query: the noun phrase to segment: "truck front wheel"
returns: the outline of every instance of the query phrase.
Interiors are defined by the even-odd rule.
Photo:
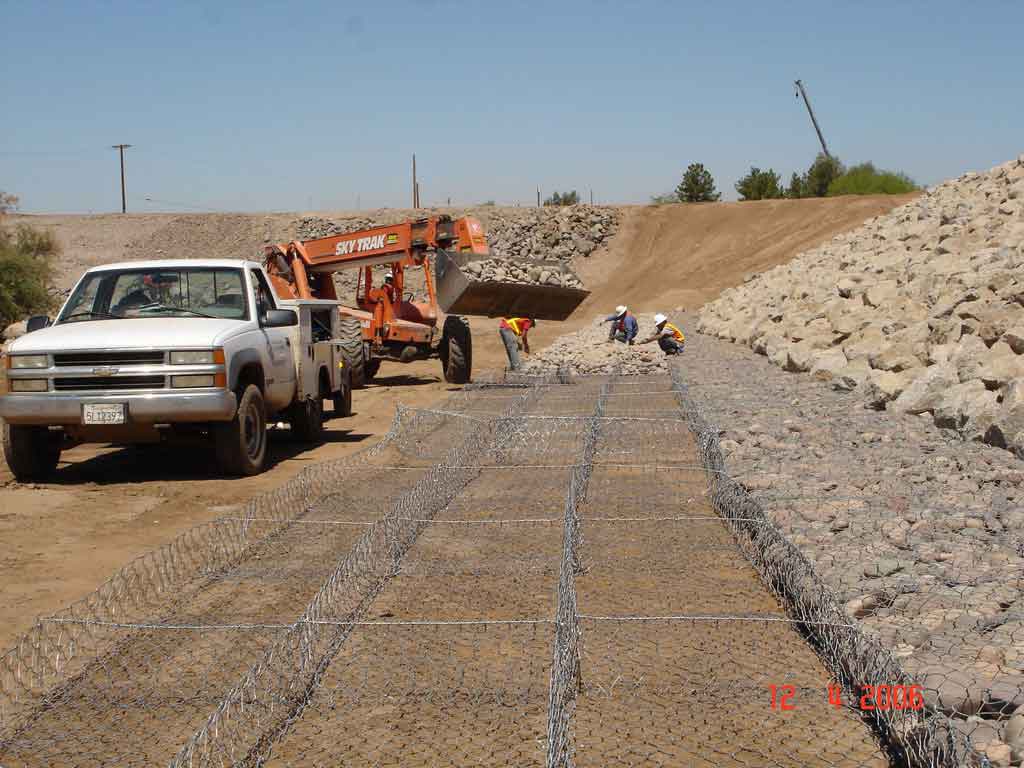
[[[51,433],[47,427],[3,424],[2,434],[3,451],[7,463],[16,479],[21,482],[36,482],[45,480],[55,471],[61,452],[61,434]]]
[[[249,476],[259,474],[263,469],[265,463],[267,442],[266,429],[266,414],[263,396],[258,386],[249,383],[242,392],[234,418],[229,422],[217,425],[214,430],[214,442],[218,462],[222,470],[230,474]]]

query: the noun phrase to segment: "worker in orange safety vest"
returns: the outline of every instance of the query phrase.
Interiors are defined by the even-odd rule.
[[[514,371],[520,368],[519,346],[521,345],[525,354],[530,354],[528,336],[530,329],[536,326],[536,320],[532,318],[514,317],[510,318],[501,318],[499,326],[499,334],[505,347],[509,361],[509,368]]]
[[[682,354],[685,347],[685,337],[681,330],[669,322],[664,314],[659,313],[654,316],[655,330],[648,338],[638,343],[645,344],[657,340],[661,349],[668,355]]]

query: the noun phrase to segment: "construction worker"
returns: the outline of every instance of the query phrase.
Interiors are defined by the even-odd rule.
[[[387,293],[390,303],[395,304],[395,294],[394,275],[392,271],[388,270],[384,276],[384,282],[383,289]]]
[[[664,314],[659,313],[654,316],[655,329],[653,334],[639,343],[644,344],[657,340],[661,349],[668,355],[682,354],[685,347],[685,337],[681,330],[669,322]]]
[[[521,343],[525,355],[530,353],[528,335],[530,329],[536,326],[536,320],[532,318],[512,317],[514,318],[501,318],[499,326],[499,334],[505,346],[509,361],[509,368],[514,371],[520,369],[519,347]]]
[[[617,341],[633,345],[639,330],[639,326],[637,321],[626,305],[618,305],[613,314],[605,318],[602,323],[612,322],[609,331],[608,342]]]

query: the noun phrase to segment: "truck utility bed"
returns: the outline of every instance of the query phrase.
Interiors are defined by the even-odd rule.
[[[470,262],[482,258],[477,254],[460,254],[438,249],[435,260],[435,273],[438,304],[443,312],[457,315],[495,317],[523,316],[544,320],[561,321],[567,319],[590,293],[585,290],[560,286],[474,280],[463,268]],[[516,260],[522,266],[534,265],[561,271],[567,269],[559,262]]]

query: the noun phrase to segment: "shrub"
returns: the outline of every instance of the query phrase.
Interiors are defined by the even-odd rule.
[[[651,196],[650,201],[650,205],[661,205],[677,203],[679,200],[676,194],[673,192],[671,193],[667,193]]]
[[[875,168],[872,163],[867,162],[852,167],[829,184],[827,191],[828,196],[851,195],[884,194],[902,194],[916,191],[918,187],[909,176],[901,172],[881,171]]]
[[[0,215],[2,215],[17,209],[19,202],[19,198],[12,194],[0,191]]]
[[[783,195],[780,176],[772,169],[762,171],[756,167],[752,167],[749,173],[738,181],[735,185],[735,189],[740,195],[740,200],[756,200],[781,198]]]
[[[688,166],[681,181],[676,190],[676,196],[682,202],[703,202],[716,201],[720,198],[720,194],[716,192],[714,180],[710,172],[700,163],[693,163]]]
[[[579,203],[579,195],[575,189],[570,192],[561,193],[556,192],[544,201],[544,205],[563,206],[574,205]]]
[[[55,238],[50,233],[24,225],[15,228],[0,227],[0,330],[31,315],[44,313],[53,308],[53,301],[47,290],[52,271],[52,259],[59,251]]]

